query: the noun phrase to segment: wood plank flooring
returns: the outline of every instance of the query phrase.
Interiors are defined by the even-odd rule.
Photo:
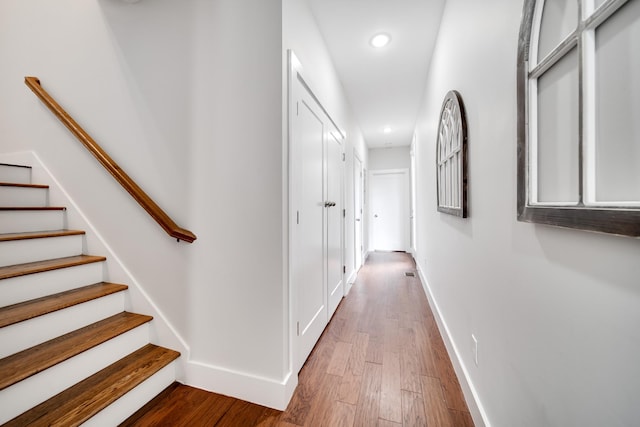
[[[304,427],[308,426],[349,427],[388,427],[411,426],[446,427],[472,427],[473,423],[420,281],[418,277],[407,277],[404,273],[416,269],[410,255],[402,253],[371,253],[349,295],[343,300],[300,373],[298,386],[287,410],[283,412],[185,386],[176,383],[126,421],[122,426],[253,426]]]

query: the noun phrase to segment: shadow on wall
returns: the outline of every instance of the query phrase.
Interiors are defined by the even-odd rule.
[[[536,224],[527,224],[535,229],[535,235],[546,258],[555,264],[559,264],[587,277],[596,277],[609,285],[616,285],[640,297],[640,286],[638,286],[638,277],[640,277],[640,246],[637,239],[578,230],[573,230]]]
[[[142,157],[147,159],[147,167],[154,169],[166,168],[153,174],[164,180],[161,187],[171,189],[169,193],[180,200],[179,206],[188,203],[188,178],[184,173],[189,170],[191,131],[191,108],[192,104],[191,73],[194,61],[193,11],[194,5],[191,0],[183,1],[161,0],[130,2],[122,0],[97,0],[103,15],[106,28],[113,40],[114,49],[120,60],[119,66],[131,97],[138,108],[138,119],[145,134],[144,141],[149,141],[148,146],[143,148]]]

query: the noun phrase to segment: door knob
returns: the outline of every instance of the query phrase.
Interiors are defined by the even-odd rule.
[[[378,215],[376,214],[375,213],[374,218],[378,218]]]

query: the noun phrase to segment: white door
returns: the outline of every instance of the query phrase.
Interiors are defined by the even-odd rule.
[[[329,132],[325,141],[326,193],[325,197],[326,235],[326,249],[328,300],[328,318],[330,319],[344,295],[343,280],[342,237],[343,212],[342,195],[342,167],[343,163],[342,146],[342,139],[340,134],[336,132]]]
[[[372,250],[405,251],[409,249],[409,237],[410,231],[409,220],[409,179],[407,170],[390,170],[386,171],[371,171],[370,176],[370,246]]]
[[[292,163],[295,206],[296,210],[292,257],[292,278],[295,289],[295,301],[297,308],[296,326],[299,344],[299,353],[303,363],[327,324],[327,313],[325,277],[324,219],[323,170],[322,160],[323,156],[324,124],[315,102],[307,96],[300,99],[297,105],[297,112],[293,126],[295,146],[295,159]]]
[[[289,122],[291,138],[289,142],[290,156],[290,245],[291,291],[293,330],[293,361],[296,372],[300,370],[335,310],[344,295],[343,278],[343,137],[309,88],[292,59],[291,66]]]
[[[414,134],[410,150],[411,165],[410,178],[410,248],[413,255],[417,254],[417,244],[416,211],[417,183],[416,178],[416,152],[415,154],[416,146],[416,135]]]
[[[354,182],[354,234],[354,268],[357,273],[363,262],[363,191],[363,170],[361,160],[354,154],[354,174],[353,178]]]

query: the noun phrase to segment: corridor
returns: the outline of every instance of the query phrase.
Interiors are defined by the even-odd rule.
[[[412,259],[408,254],[375,252],[370,254],[348,296],[343,300],[300,373],[298,386],[286,411],[282,412],[230,398],[176,384],[125,422],[126,426],[168,425],[173,426],[275,426],[289,427],[302,426],[338,426],[389,427],[398,426],[463,427],[474,426],[459,385],[419,279],[404,274],[416,270]]]

